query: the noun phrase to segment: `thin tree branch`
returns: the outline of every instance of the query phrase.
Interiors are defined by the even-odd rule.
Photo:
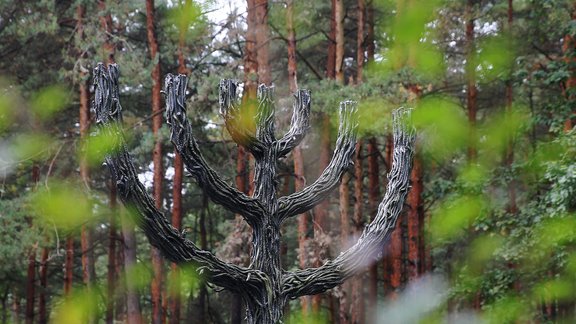
[[[278,157],[282,157],[289,153],[292,149],[298,145],[305,136],[310,126],[309,124],[310,114],[310,107],[311,99],[309,90],[299,90],[294,96],[293,112],[290,129],[277,143],[278,153]]]
[[[291,299],[306,295],[318,294],[339,285],[352,276],[365,270],[367,266],[382,256],[383,245],[387,242],[403,209],[405,199],[410,187],[409,183],[412,162],[413,148],[415,137],[413,128],[406,124],[409,110],[397,110],[394,114],[394,148],[393,167],[388,177],[389,181],[386,194],[379,206],[376,217],[372,223],[367,226],[356,244],[333,260],[326,262],[322,267],[302,270],[287,274],[283,281],[283,292],[285,297]]]
[[[251,198],[229,185],[220,178],[215,171],[210,168],[204,159],[192,134],[191,126],[186,116],[185,100],[187,81],[187,77],[183,75],[174,76],[168,73],[165,80],[165,85],[164,92],[166,96],[166,113],[167,121],[171,128],[171,134],[170,139],[182,157],[187,170],[197,181],[199,185],[204,191],[215,203],[219,204],[234,213],[242,215],[247,222],[252,226],[255,224],[257,219],[261,218],[264,213],[264,208],[258,200]]]
[[[259,271],[240,267],[223,262],[209,252],[199,249],[194,243],[187,239],[172,226],[161,211],[156,208],[153,200],[146,192],[145,188],[139,180],[131,158],[127,150],[121,125],[122,120],[120,103],[118,96],[118,69],[115,64],[109,65],[108,70],[100,62],[94,70],[94,79],[95,93],[94,106],[96,113],[96,120],[99,125],[99,130],[111,141],[112,147],[106,158],[106,163],[110,170],[117,187],[120,198],[129,208],[131,216],[137,225],[142,229],[152,245],[156,247],[171,261],[177,263],[187,263],[192,262],[198,265],[198,271],[209,282],[221,287],[240,293],[262,295],[266,293],[268,282],[263,273]]]
[[[279,199],[278,217],[282,220],[292,216],[300,214],[309,210],[326,198],[334,188],[338,185],[343,174],[353,163],[352,158],[355,148],[356,136],[358,127],[356,114],[357,110],[355,101],[345,101],[340,104],[340,121],[339,132],[335,150],[329,164],[317,180],[312,184],[301,191]]]

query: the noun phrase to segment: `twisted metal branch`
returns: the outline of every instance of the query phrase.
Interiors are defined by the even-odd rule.
[[[153,199],[147,194],[144,186],[138,179],[136,170],[126,147],[123,132],[121,126],[121,107],[118,95],[118,78],[119,74],[117,65],[113,64],[107,68],[100,62],[94,70],[95,99],[93,105],[99,130],[106,138],[111,140],[112,147],[106,157],[106,163],[116,184],[120,198],[129,208],[131,216],[135,222],[144,232],[151,244],[157,248],[171,261],[177,263],[185,263],[192,262],[199,266],[198,270],[208,282],[235,292],[257,296],[261,299],[265,299],[270,285],[266,276],[261,271],[240,267],[223,262],[209,252],[199,249],[194,243],[187,239],[172,226],[161,211],[156,208]]]
[[[310,96],[310,91],[306,90],[300,90],[294,95],[293,112],[290,129],[277,143],[278,156],[283,157],[291,151],[301,142],[309,128],[310,110],[311,97]]]
[[[232,138],[237,144],[245,147],[253,156],[258,157],[262,155],[265,149],[264,144],[259,141],[254,134],[256,131],[254,121],[254,117],[248,106],[242,108],[237,97],[237,82],[233,80],[225,79],[220,81],[219,92],[219,97],[220,113],[224,118],[226,127]]]
[[[353,163],[352,157],[354,153],[358,125],[357,122],[357,103],[353,101],[345,101],[340,104],[340,111],[339,116],[340,120],[339,131],[334,153],[328,166],[314,183],[300,191],[284,197],[279,198],[278,217],[282,220],[300,214],[309,210],[319,203],[328,196],[333,189],[337,187],[343,174]]]
[[[187,169],[197,181],[199,185],[214,202],[221,205],[230,211],[242,215],[251,226],[255,225],[257,220],[262,217],[265,211],[261,203],[256,199],[251,198],[229,185],[220,178],[215,171],[210,168],[204,159],[192,134],[190,123],[186,117],[186,105],[185,100],[187,81],[187,77],[184,75],[175,76],[169,73],[165,79],[164,91],[166,98],[166,117],[171,129],[171,134],[170,139],[178,151],[181,155]]]
[[[356,244],[333,260],[326,262],[322,267],[302,270],[286,274],[283,279],[282,290],[286,298],[294,299],[301,296],[317,294],[339,285],[355,274],[361,272],[370,264],[381,257],[383,246],[388,240],[403,209],[405,199],[410,187],[409,183],[415,135],[413,128],[406,123],[410,113],[409,110],[400,109],[394,112],[393,123],[394,141],[393,164],[392,169],[388,177],[389,181],[386,194],[379,206],[377,214],[373,222],[367,226]]]

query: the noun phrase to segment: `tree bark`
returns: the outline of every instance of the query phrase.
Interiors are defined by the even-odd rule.
[[[334,11],[335,27],[335,78],[340,84],[344,84],[345,80],[343,67],[344,61],[344,7],[343,0],[332,0],[335,7]]]
[[[255,20],[256,24],[255,33],[258,69],[258,81],[260,84],[271,85],[272,79],[269,64],[269,37],[268,14],[268,0],[253,0],[255,4]]]
[[[106,324],[114,324],[114,314],[116,295],[116,272],[117,262],[116,247],[117,233],[116,227],[117,211],[116,188],[114,184],[110,180],[109,197],[109,204],[111,211],[109,219],[108,244],[107,292],[106,315]]]
[[[379,151],[377,141],[375,137],[371,137],[368,142],[367,148],[368,180],[368,208],[370,217],[370,221],[373,221],[376,215],[378,206],[378,201],[380,193],[379,187],[380,185],[379,176],[379,162],[378,164]],[[376,319],[375,317],[376,311],[376,304],[378,296],[378,267],[376,262],[370,266],[369,273],[369,288],[367,313],[370,316],[368,320],[369,323],[374,323]]]
[[[339,187],[339,200],[340,222],[340,231],[341,251],[348,249],[350,242],[350,228],[349,223],[350,219],[349,206],[349,182],[351,178],[349,173],[347,171],[342,177],[341,183]],[[341,296],[339,302],[339,322],[342,324],[350,323],[349,312],[350,314],[350,303],[348,299],[350,291],[350,283],[346,282],[341,285]]]
[[[162,158],[162,144],[159,132],[162,123],[161,108],[161,85],[160,56],[158,43],[156,38],[155,25],[155,15],[154,0],[146,0],[146,22],[147,36],[150,55],[153,65],[151,74],[152,82],[152,114],[155,116],[151,119],[153,124],[152,129],[155,139],[155,143],[153,151],[153,164],[154,168],[153,177],[153,188],[156,207],[159,208],[163,205],[162,189],[163,175],[164,177]],[[152,323],[157,324],[163,323],[162,296],[163,268],[163,261],[160,253],[155,247],[151,247],[151,258],[153,273],[151,285],[152,313]]]
[[[48,252],[49,252],[47,247],[43,247],[42,250],[39,275],[40,282],[39,303],[39,319],[38,323],[43,324],[48,323],[48,314],[46,306],[47,304],[47,300],[46,295],[48,279],[47,277],[48,257]]]
[[[476,67],[476,56],[475,35],[474,31],[475,19],[473,11],[474,4],[474,0],[467,0],[465,9],[466,25],[465,29],[467,54],[466,65],[467,87],[467,105],[468,119],[470,130],[470,142],[468,148],[468,160],[473,163],[477,158],[476,131],[477,107]]]
[[[67,296],[71,293],[73,278],[73,271],[74,249],[74,239],[72,235],[68,235],[66,242],[66,252],[65,256],[64,275],[64,295]]]
[[[421,215],[422,207],[421,209],[423,188],[422,177],[422,168],[420,159],[417,155],[414,160],[411,176],[411,182],[412,186],[407,199],[409,207],[407,215],[407,238],[408,242],[407,247],[407,265],[408,265],[406,274],[409,281],[413,280],[419,276],[420,263],[423,261],[420,254],[421,236],[422,232]]]
[[[36,246],[33,246],[30,250],[28,254],[27,278],[26,283],[26,299],[25,322],[26,324],[30,324],[34,323],[34,312],[35,296],[35,292],[36,276],[35,278],[36,270]]]
[[[375,35],[374,28],[375,24],[374,17],[374,0],[368,0],[366,12],[367,25],[366,44],[366,48],[367,60],[369,63],[374,61],[375,55]]]
[[[136,241],[133,223],[128,219],[124,210],[122,217],[122,230],[124,241],[124,259],[125,265],[124,265],[126,277],[126,322],[129,324],[139,324],[143,322],[141,315],[141,310],[139,297],[139,293],[137,289],[137,284],[132,272],[137,262],[137,252]]]
[[[329,34],[327,54],[326,73],[327,78],[332,80],[336,78],[336,27],[337,29],[336,20],[336,0],[331,0],[330,30]]]
[[[357,84],[362,83],[363,74],[363,70],[365,55],[365,40],[364,36],[365,28],[365,11],[366,9],[365,0],[357,0],[358,7],[357,12],[357,46],[356,50],[357,54],[357,75],[356,79]]]
[[[363,211],[364,202],[363,195],[363,169],[362,150],[363,144],[361,138],[356,144],[354,168],[354,199],[355,197],[353,219],[354,228],[353,230],[355,238],[360,236],[364,228]],[[365,322],[364,287],[363,273],[352,280],[351,315],[351,323],[357,324]]]

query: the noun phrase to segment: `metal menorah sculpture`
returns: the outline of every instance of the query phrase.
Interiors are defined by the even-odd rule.
[[[351,166],[357,131],[356,102],[346,101],[340,104],[340,125],[335,149],[330,163],[316,181],[301,191],[282,197],[276,196],[276,161],[287,154],[301,141],[309,127],[310,93],[304,89],[296,92],[290,130],[280,139],[276,139],[274,127],[274,106],[272,89],[261,84],[258,90],[258,106],[254,119],[255,129],[247,127],[236,94],[236,82],[224,79],[220,84],[220,111],[233,140],[247,149],[255,157],[254,194],[250,197],[226,183],[207,165],[192,134],[192,128],[186,117],[185,95],[188,77],[168,75],[165,80],[166,117],[171,129],[171,141],[182,156],[186,169],[215,204],[219,204],[233,213],[240,214],[253,230],[251,260],[249,267],[242,267],[224,262],[211,253],[200,249],[172,226],[162,212],[156,208],[154,202],[138,179],[136,170],[126,147],[121,125],[122,117],[118,85],[119,69],[114,63],[106,68],[101,62],[94,70],[95,99],[94,106],[100,131],[113,140],[113,147],[108,153],[106,160],[123,203],[130,206],[137,225],[142,229],[152,245],[161,250],[165,257],[175,263],[194,263],[207,282],[241,295],[246,306],[248,323],[277,323],[282,321],[283,307],[287,300],[320,293],[337,286],[381,257],[383,248],[402,210],[408,190],[415,131],[405,123],[410,111],[401,109],[394,112],[393,121],[394,148],[393,163],[385,196],[379,206],[376,217],[364,230],[356,244],[319,267],[288,272],[281,268],[280,255],[281,225],[289,218],[309,210],[328,196],[339,183],[342,175]]]

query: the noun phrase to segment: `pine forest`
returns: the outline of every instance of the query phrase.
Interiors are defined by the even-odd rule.
[[[398,323],[576,323],[576,0],[555,0],[0,0],[0,323],[106,323],[359,324]]]

